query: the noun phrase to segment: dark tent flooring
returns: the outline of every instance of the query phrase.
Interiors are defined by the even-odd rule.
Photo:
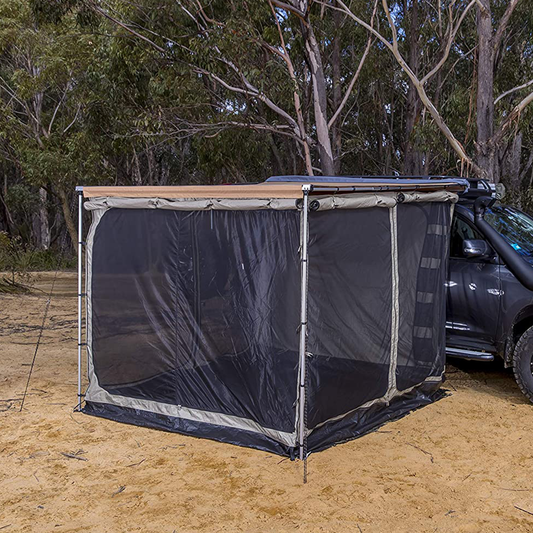
[[[110,394],[186,407],[192,409],[221,413],[254,420],[264,427],[291,433],[295,427],[295,414],[298,353],[274,351],[267,364],[251,354],[225,355],[203,363],[186,364],[135,383],[118,385],[99,383]],[[314,356],[307,361],[314,370],[308,374],[319,379],[309,379],[307,424],[309,428],[350,411],[370,401],[384,396],[388,386],[388,365],[350,359]],[[397,371],[398,388],[405,389],[421,382],[429,375],[429,369],[424,366],[398,366]],[[274,368],[276,379],[275,387],[269,375]],[[264,410],[263,405],[273,405],[274,409]]]

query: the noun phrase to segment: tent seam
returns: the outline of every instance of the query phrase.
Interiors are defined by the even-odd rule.
[[[396,205],[389,210],[391,233],[391,257],[392,279],[391,326],[391,349],[388,382],[388,389],[386,395],[387,399],[392,398],[397,390],[396,385],[396,376],[399,334],[399,280],[398,265],[397,228],[397,207]]]

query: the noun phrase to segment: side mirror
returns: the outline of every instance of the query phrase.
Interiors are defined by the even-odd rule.
[[[472,258],[481,258],[490,256],[492,254],[492,250],[486,241],[481,239],[473,239],[469,240],[463,240],[463,253],[465,257]]]

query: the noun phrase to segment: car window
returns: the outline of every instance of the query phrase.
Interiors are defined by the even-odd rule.
[[[452,223],[450,243],[450,257],[455,258],[465,258],[463,251],[463,240],[483,239],[480,233],[470,224],[463,219],[457,216],[455,216]]]
[[[485,212],[484,218],[514,249],[519,254],[528,262],[533,265],[533,219],[524,213],[512,207],[500,204],[495,204]]]

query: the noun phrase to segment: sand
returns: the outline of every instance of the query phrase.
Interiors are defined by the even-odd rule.
[[[448,366],[448,397],[362,438],[310,456],[308,484],[302,484],[302,464],[259,451],[117,423],[72,412],[76,401],[76,290],[74,274],[61,273],[57,281],[24,408],[19,410],[47,298],[44,291],[22,296],[0,296],[0,532],[16,532],[260,532],[522,532],[533,530],[533,406],[522,397],[509,371],[500,364],[464,363]],[[36,287],[49,291],[52,274],[40,275]]]

